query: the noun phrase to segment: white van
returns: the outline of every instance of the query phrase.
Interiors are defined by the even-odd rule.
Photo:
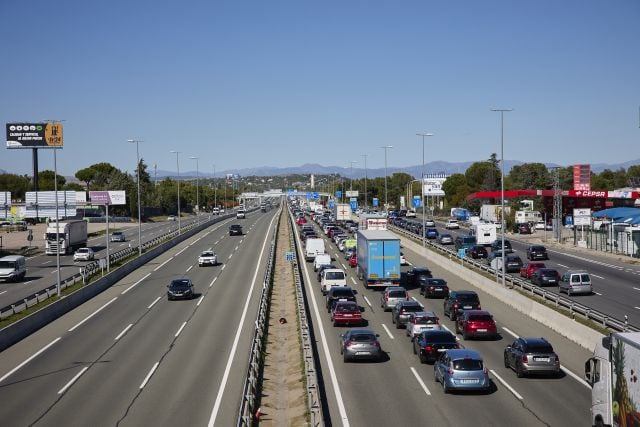
[[[27,271],[26,264],[26,260],[24,256],[15,255],[11,255],[0,258],[0,280],[11,281],[20,281],[24,280]]]
[[[325,253],[326,254],[319,254],[315,256],[314,263],[314,271],[318,271],[319,267],[322,265],[330,265],[332,261],[331,257],[330,255]]]
[[[559,292],[566,292],[568,296],[576,294],[592,294],[593,290],[590,275],[584,271],[568,271],[563,274],[559,283]]]
[[[326,253],[325,247],[325,243],[323,239],[319,238],[310,238],[306,240],[305,253],[305,259],[309,262],[314,260],[317,255]]]
[[[239,219],[244,219],[246,215],[246,211],[242,208],[239,208],[236,214],[236,218]]]
[[[322,295],[326,295],[332,287],[343,287],[347,286],[346,275],[344,271],[340,269],[326,269],[322,271],[321,286]]]

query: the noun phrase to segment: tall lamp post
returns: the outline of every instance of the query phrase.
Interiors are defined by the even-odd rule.
[[[501,127],[501,216],[501,240],[502,254],[501,258],[502,260],[501,264],[502,280],[502,286],[505,287],[505,250],[504,246],[505,242],[505,226],[506,226],[504,218],[504,112],[509,112],[514,110],[512,109],[504,109],[492,108],[491,111],[498,112],[500,113]]]
[[[422,164],[421,181],[420,179],[421,184],[420,189],[421,193],[422,213],[422,244],[424,248],[426,246],[425,235],[425,211],[424,188],[425,164],[425,136],[433,136],[433,133],[416,133],[416,135],[422,137]]]
[[[215,181],[216,169],[215,164],[213,164],[213,177],[214,195],[214,203],[213,207],[216,208],[217,206],[217,185]]]
[[[196,161],[196,208],[197,222],[199,225],[199,215],[200,211],[199,198],[199,158],[201,157],[196,156],[192,156],[189,158]]]
[[[60,260],[60,236],[59,223],[60,219],[59,212],[59,199],[57,183],[57,150],[62,146],[54,146],[54,184],[55,200],[56,222],[56,283],[57,297],[61,297],[61,283]],[[66,120],[43,120],[55,125],[63,122]],[[34,171],[34,175],[37,175],[37,171]],[[62,142],[62,135],[60,135],[61,140]],[[57,127],[53,128],[57,131]],[[37,191],[36,196],[37,198]],[[66,208],[65,213],[66,215]]]
[[[393,146],[389,145],[385,146],[379,147],[385,150],[385,201],[385,210],[388,211],[388,198],[387,193],[388,195],[387,184],[387,174],[388,176],[387,169],[387,150],[393,148]]]
[[[178,213],[177,211],[178,223],[178,233],[180,236],[181,232],[181,220],[180,197],[180,181],[179,160],[179,156],[180,152],[179,151],[171,150],[170,152],[174,154],[176,154],[177,174],[177,205]]]
[[[364,159],[365,178],[364,183],[364,208],[366,211],[367,207],[367,160],[368,154],[363,154],[362,156]]]
[[[358,162],[356,161],[350,161],[350,173],[351,177],[350,178],[350,191],[354,190],[353,189],[353,165]]]
[[[142,254],[141,231],[141,208],[140,185],[140,167],[139,146],[139,142],[144,142],[141,140],[135,140],[129,139],[128,142],[136,144],[137,166],[136,170],[137,178],[137,194],[138,216],[138,248],[139,256],[143,255]]]

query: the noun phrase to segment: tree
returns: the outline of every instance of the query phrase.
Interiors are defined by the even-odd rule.
[[[521,165],[517,165],[512,168],[505,182],[505,188],[514,189],[543,189],[552,183],[546,166],[542,163],[526,163]]]
[[[79,180],[85,182],[86,186],[86,190],[89,191],[90,189],[90,185],[91,181],[93,181],[96,175],[97,171],[91,167],[89,167],[82,169],[78,170],[75,174],[75,177]]]
[[[45,170],[38,173],[39,185],[39,191],[51,191],[55,190],[54,181],[54,171],[49,170]],[[57,175],[56,178],[58,190],[62,190],[63,187],[67,180],[61,175]]]
[[[494,154],[488,161],[486,161],[473,163],[465,172],[466,181],[472,192],[481,191],[493,191],[500,188],[500,182],[501,172],[496,164]]]
[[[0,174],[0,191],[4,191],[11,192],[11,199],[25,200],[25,193],[31,189],[31,182],[29,177],[12,174],[4,173],[6,174]]]
[[[464,174],[456,173],[447,178],[442,185],[442,189],[445,193],[445,199],[449,207],[457,207],[466,205],[466,198],[471,192],[465,176]]]

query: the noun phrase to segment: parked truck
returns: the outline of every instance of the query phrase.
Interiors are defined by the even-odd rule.
[[[46,247],[45,251],[47,255],[54,255],[59,252],[61,254],[71,254],[77,248],[86,246],[88,237],[87,228],[87,223],[83,220],[60,222],[56,228],[56,221],[52,221],[48,224],[44,238]],[[60,240],[56,241],[56,231],[58,227],[59,239]]]
[[[400,239],[388,230],[359,230],[357,234],[357,271],[359,279],[363,281],[366,288],[375,287],[382,288],[395,285],[400,285],[401,274],[400,267]]]
[[[476,237],[476,244],[481,245],[490,245],[493,241],[497,239],[497,225],[492,223],[478,223],[470,226],[470,234]]]
[[[486,204],[481,206],[480,215],[480,219],[487,222],[497,223],[501,222],[501,205],[490,205]],[[509,215],[510,211],[510,206],[504,206],[505,215]]]
[[[585,364],[585,378],[592,389],[591,419],[594,426],[635,426],[640,425],[640,382],[637,382],[637,377],[640,373],[640,333],[635,332],[615,333],[603,338],[601,343],[597,344],[593,355]]]

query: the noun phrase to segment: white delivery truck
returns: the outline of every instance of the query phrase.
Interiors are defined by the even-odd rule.
[[[487,204],[481,206],[480,215],[480,219],[487,222],[497,223],[501,222],[501,214],[502,210],[500,205],[491,205]],[[505,216],[508,216],[510,214],[511,210],[509,206],[505,206],[504,209]]]
[[[635,426],[640,424],[640,382],[636,382],[640,371],[640,333],[636,332],[628,333],[614,333],[602,339],[602,343],[598,343],[591,358],[585,364],[585,378],[592,389],[591,419],[594,426]]]
[[[75,220],[73,221],[59,222],[58,228],[55,221],[51,221],[47,226],[44,238],[46,247],[45,251],[47,255],[55,255],[59,251],[60,254],[70,254],[77,248],[86,246],[88,237],[87,228],[87,223],[83,220]],[[56,241],[57,228],[58,230],[59,240]]]
[[[309,262],[314,261],[316,255],[323,254],[326,252],[325,247],[325,243],[323,239],[319,238],[310,238],[306,240],[305,253],[305,259]]]
[[[476,237],[476,244],[481,245],[490,245],[493,241],[497,239],[497,225],[492,223],[478,223],[470,226],[470,234]]]
[[[346,221],[351,220],[351,215],[352,213],[351,208],[349,204],[339,203],[338,202],[335,206],[334,211],[335,220],[339,222],[343,222]]]

